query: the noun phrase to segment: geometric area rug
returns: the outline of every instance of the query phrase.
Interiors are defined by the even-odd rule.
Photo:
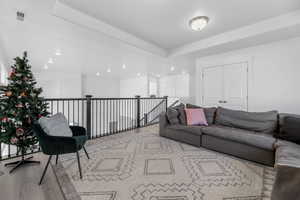
[[[275,175],[275,169],[202,148],[198,148],[158,136],[157,127],[148,127],[139,130],[126,132],[100,138],[88,142],[86,148],[91,158],[89,161],[81,151],[81,162],[83,177],[84,178],[80,180],[76,158],[75,154],[68,154],[60,157],[59,165],[51,164],[66,199],[71,200],[270,200],[271,193]]]

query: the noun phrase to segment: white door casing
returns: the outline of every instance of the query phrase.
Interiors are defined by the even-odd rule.
[[[232,109],[248,111],[248,62],[240,62],[242,63],[225,64],[220,66],[208,67],[204,68],[202,74],[203,75],[202,80],[203,89],[202,98],[203,105],[208,107],[215,106],[219,106]]]

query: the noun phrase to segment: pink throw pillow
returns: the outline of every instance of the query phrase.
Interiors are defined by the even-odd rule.
[[[208,126],[208,124],[205,115],[204,110],[201,108],[186,108],[185,110],[187,121],[187,125],[203,125]]]

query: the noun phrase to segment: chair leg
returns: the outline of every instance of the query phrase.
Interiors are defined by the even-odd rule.
[[[52,157],[52,155],[49,156],[49,157],[46,165],[41,178],[39,184],[40,186],[42,182],[47,170]]]
[[[58,162],[58,159],[59,155],[57,153],[56,158],[56,166]]]
[[[83,145],[83,149],[88,159],[90,159],[90,158],[84,146]]]
[[[82,174],[80,162],[80,159],[78,151],[76,153],[77,155],[77,159],[80,176],[80,179],[82,179]]]

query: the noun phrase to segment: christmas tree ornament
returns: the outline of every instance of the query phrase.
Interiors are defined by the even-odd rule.
[[[8,85],[0,88],[0,91],[5,95],[1,97],[0,106],[0,125],[1,129],[0,134],[0,143],[3,143],[16,146],[21,154],[21,160],[12,163],[8,163],[4,166],[15,166],[10,172],[12,172],[19,167],[29,163],[40,163],[37,161],[32,161],[25,157],[26,152],[36,146],[38,141],[35,135],[33,135],[32,128],[32,121],[38,120],[42,114],[42,116],[48,116],[47,105],[41,96],[42,88],[36,88],[36,83],[32,74],[31,67],[27,58],[27,54],[25,51],[23,57],[17,57],[14,59],[15,63],[11,67],[12,69],[8,79]],[[32,91],[36,91],[33,96]]]
[[[5,91],[5,96],[9,96],[8,97],[12,96],[12,92],[11,91],[7,91],[6,93]]]
[[[13,78],[15,74],[15,72],[13,70],[9,75],[10,78]]]
[[[22,108],[23,106],[24,105],[20,103],[15,106],[18,108]]]
[[[24,130],[21,128],[17,128],[16,132],[16,136],[22,136],[24,134]]]
[[[18,143],[18,139],[16,137],[12,137],[10,141],[12,145],[13,144],[17,144]]]
[[[25,97],[26,95],[25,91],[24,93],[23,91],[20,95],[21,97]]]

